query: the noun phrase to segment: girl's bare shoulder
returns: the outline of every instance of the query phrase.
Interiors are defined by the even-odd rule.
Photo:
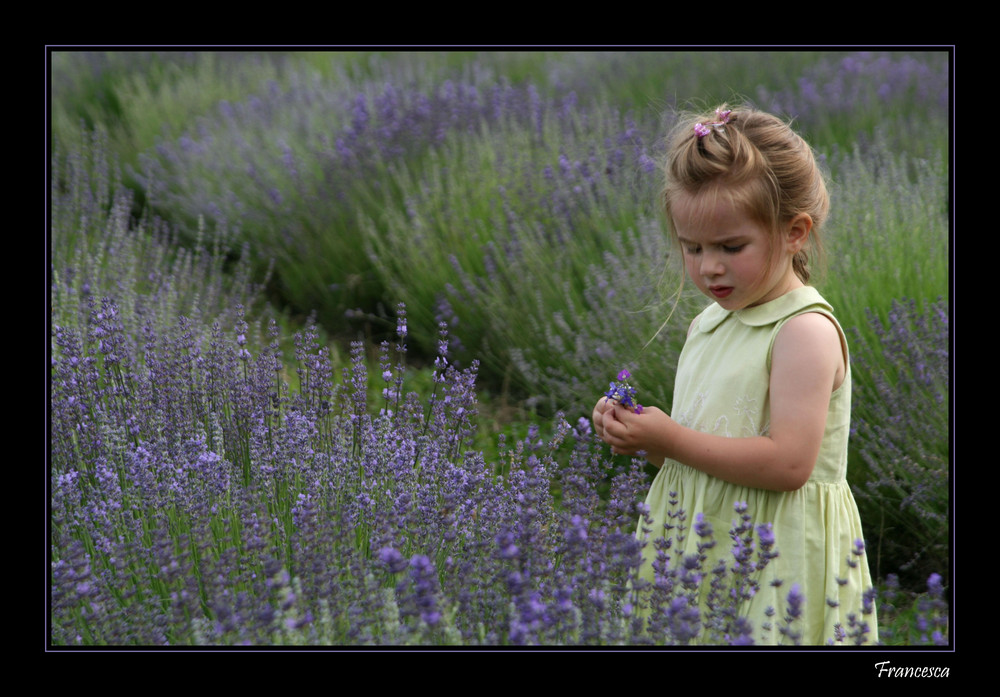
[[[789,360],[806,362],[823,371],[832,370],[835,375],[835,387],[843,380],[846,363],[846,350],[840,330],[829,315],[819,312],[805,312],[789,319],[780,329],[775,340],[774,351],[774,361]]]

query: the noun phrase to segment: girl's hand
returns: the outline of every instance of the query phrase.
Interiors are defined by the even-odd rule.
[[[599,438],[604,439],[604,415],[613,408],[614,403],[605,397],[602,397],[595,406],[592,415],[592,419],[595,431]]]
[[[663,439],[669,439],[670,431],[676,424],[666,413],[655,407],[645,407],[640,414],[615,402],[611,402],[611,407],[602,414],[602,439],[611,446],[613,453],[633,456],[643,453],[656,466],[662,465]]]

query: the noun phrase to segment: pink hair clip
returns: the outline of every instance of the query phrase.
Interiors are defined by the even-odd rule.
[[[710,122],[707,125],[702,123],[696,123],[694,127],[695,134],[699,139],[709,134],[711,130],[722,131],[725,124],[729,123],[730,117],[732,110],[724,110],[716,109],[716,121]]]

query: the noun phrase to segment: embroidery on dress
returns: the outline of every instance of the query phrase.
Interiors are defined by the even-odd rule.
[[[728,437],[737,437],[730,431],[730,414],[724,414],[716,417],[710,426],[706,424],[704,418],[697,417],[710,395],[706,392],[700,392],[695,397],[689,408],[675,413],[672,418],[680,425],[706,433]],[[745,395],[736,399],[732,411],[735,423],[742,423],[741,437],[763,436],[769,434],[769,421],[758,427],[757,425],[760,414],[759,401],[755,398]]]
[[[673,413],[671,417],[674,421],[683,426],[697,430],[701,430],[698,423],[696,423],[693,415],[699,412],[708,395],[704,392],[697,393],[689,409]]]
[[[760,430],[757,426],[760,416],[760,410],[757,399],[745,395],[737,400],[733,409],[736,415],[742,417],[744,424],[741,434],[745,437],[765,435],[769,424],[765,424]]]

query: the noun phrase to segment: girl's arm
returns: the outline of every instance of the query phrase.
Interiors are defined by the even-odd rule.
[[[756,488],[785,491],[798,489],[807,481],[813,470],[823,436],[831,392],[842,382],[845,372],[845,360],[839,333],[831,321],[818,313],[808,313],[790,319],[780,330],[773,347],[770,386],[771,417],[769,435],[746,438],[731,438],[703,433],[680,425],[656,407],[646,407],[641,414],[635,414],[616,404],[602,414],[603,436],[616,453],[633,454],[643,450],[654,464],[667,457],[734,484]]]

